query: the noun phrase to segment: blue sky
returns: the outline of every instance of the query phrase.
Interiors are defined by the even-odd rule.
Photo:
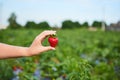
[[[95,20],[102,21],[100,20],[105,20],[107,24],[114,23],[115,23],[120,20],[120,0],[0,0],[0,5],[2,4],[2,10],[0,6],[0,19],[4,25],[8,25],[8,21],[7,21],[11,13],[14,12],[17,16],[17,22],[23,25],[28,21],[36,21],[34,22],[38,23],[42,21],[47,21],[51,26],[58,25],[56,26],[61,26],[61,24],[64,20],[68,20],[69,19],[73,21],[80,21],[78,22],[82,23],[86,21],[90,24]]]

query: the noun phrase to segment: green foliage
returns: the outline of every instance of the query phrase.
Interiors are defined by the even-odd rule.
[[[36,24],[36,23],[32,21],[28,21],[24,27],[28,29],[51,29],[50,25],[46,22],[41,22],[38,24]]]
[[[67,21],[63,21],[62,24],[62,29],[68,29],[79,28],[81,25],[80,26],[79,22],[73,22],[70,20],[65,20]]]
[[[45,21],[43,22],[41,22],[39,23],[37,28],[44,29],[50,29],[50,25]]]
[[[84,28],[88,28],[90,26],[88,22],[84,22],[83,24],[80,24],[78,21],[74,22],[70,20],[66,20],[62,22],[62,24],[61,28],[64,29],[69,29]],[[25,24],[24,28],[31,29],[52,29],[52,27],[48,24],[49,23],[45,21],[38,23],[38,24],[33,21],[29,21]],[[18,24],[16,20],[17,16],[16,17],[15,13],[12,13],[10,16],[9,20],[8,18],[9,23],[8,28],[12,29],[16,29],[23,28],[20,24]],[[101,28],[102,24],[102,22],[100,21],[94,21],[91,26],[93,27],[100,28]],[[58,29],[58,27],[53,27],[54,29]],[[107,26],[107,25],[104,21],[105,26]]]
[[[82,25],[82,27],[84,27],[88,28],[89,26],[88,22],[84,22]]]
[[[92,27],[96,27],[100,28],[102,26],[102,22],[98,21],[94,21],[92,24]]]
[[[36,58],[37,59],[39,64],[38,64],[40,71],[42,79],[40,80],[44,80],[44,78],[48,78],[52,80],[61,80],[60,76],[65,77],[65,80],[119,80],[120,78],[120,51],[120,35],[119,37],[120,32],[104,32],[100,31],[92,32],[85,29],[77,29],[71,30],[65,29],[67,30],[59,30],[58,29],[57,34],[59,41],[59,43],[55,51],[49,51],[37,56],[29,57],[18,58],[2,60],[0,62],[0,79],[9,80],[13,77],[12,67],[15,66],[22,66],[23,70],[19,75],[20,79],[23,80],[33,80],[37,78],[33,76],[33,74],[37,66],[35,62]],[[30,46],[33,40],[42,30],[34,29],[24,29],[14,30],[9,29],[5,30],[0,30],[0,42],[1,42],[14,45],[25,46]],[[49,44],[46,38],[43,44],[44,45],[49,45]]]
[[[16,22],[16,18],[17,18],[15,14],[16,13],[12,13],[9,19],[8,18],[9,24],[8,28],[15,29],[21,28],[21,25]]]
[[[28,21],[24,27],[30,29],[34,29],[38,26],[37,25],[36,23],[32,21]]]
[[[67,75],[68,73],[67,79],[70,80],[90,80],[91,76],[90,78],[91,74],[90,76],[91,72],[90,74],[91,70],[90,72],[91,68],[91,66],[89,65],[87,61],[80,58],[76,59],[77,58],[72,58],[72,55],[71,57],[67,57],[65,61],[64,60],[64,64],[63,69],[66,70]]]

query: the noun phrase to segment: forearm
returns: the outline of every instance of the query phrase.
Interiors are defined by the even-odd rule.
[[[7,58],[15,57],[19,57],[28,56],[28,48],[26,47],[14,46],[0,43],[0,59]]]

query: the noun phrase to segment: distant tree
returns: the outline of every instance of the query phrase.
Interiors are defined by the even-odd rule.
[[[89,26],[88,22],[84,22],[82,25],[82,27],[84,27],[88,28]]]
[[[36,23],[32,21],[28,21],[25,26],[25,28],[30,28],[28,29],[32,28],[36,28],[37,26],[37,24]]]
[[[78,22],[74,22],[74,24],[76,28],[80,28],[81,26],[82,25]]]
[[[70,20],[65,20],[67,21],[63,21],[62,24],[62,29],[68,29],[73,28],[73,22]]]
[[[70,20],[66,20],[62,22],[62,29],[68,29],[79,28],[81,26],[79,22],[73,22]]]
[[[15,14],[16,13],[12,13],[10,16],[10,18],[8,20],[9,23],[8,28],[15,29],[21,28],[21,25],[17,23],[16,18],[17,18]]]
[[[101,27],[102,26],[102,22],[98,21],[94,21],[92,24],[92,27]]]
[[[37,25],[37,28],[44,29],[51,29],[50,25],[45,21],[41,22]]]

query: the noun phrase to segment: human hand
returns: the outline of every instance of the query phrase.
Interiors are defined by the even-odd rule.
[[[28,56],[36,55],[49,50],[55,50],[55,48],[50,46],[43,46],[42,43],[47,36],[52,35],[54,34],[55,36],[56,32],[57,31],[47,30],[45,31],[44,31],[37,36],[32,43],[28,49]]]

